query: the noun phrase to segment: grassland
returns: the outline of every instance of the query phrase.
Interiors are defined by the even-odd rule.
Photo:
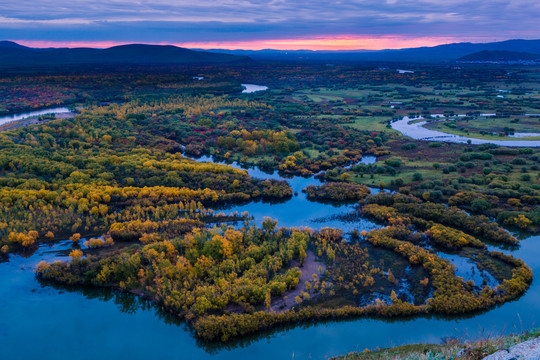
[[[391,134],[392,133],[398,133],[395,130],[387,128],[387,124],[390,118],[386,116],[374,116],[370,117],[364,116],[360,116],[362,117],[357,117],[353,118],[353,123],[344,124],[344,126],[351,127],[359,130],[370,131],[386,131]]]

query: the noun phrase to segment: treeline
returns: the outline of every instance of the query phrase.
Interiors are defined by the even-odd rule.
[[[3,100],[0,106],[0,115],[9,114],[62,105],[81,103],[123,102],[132,97],[147,93],[165,95],[182,93],[195,95],[203,93],[220,95],[230,93],[238,93],[242,91],[242,87],[238,81],[231,80],[231,73],[211,66],[201,66],[197,68],[193,67],[156,67],[151,70],[138,68],[124,69],[111,68],[98,70],[86,68],[61,69],[61,71],[42,71],[38,69],[34,72],[3,71],[0,77],[0,96]],[[193,73],[208,72],[207,81],[199,81],[193,78]]]
[[[344,202],[345,201],[360,201],[370,194],[370,189],[363,185],[354,183],[336,182],[330,182],[317,186],[311,185],[304,189],[307,193],[307,197],[311,200]]]
[[[518,240],[508,232],[492,221],[484,215],[470,215],[456,207],[449,207],[443,204],[439,204],[428,202],[421,202],[421,200],[411,196],[400,194],[379,193],[366,199],[366,205],[362,209],[365,214],[373,217],[380,221],[394,221],[396,218],[405,219],[410,223],[414,224],[425,230],[431,227],[436,223],[455,228],[485,240],[510,244],[517,244]],[[472,239],[465,242],[471,243]],[[450,243],[453,240],[446,240]]]

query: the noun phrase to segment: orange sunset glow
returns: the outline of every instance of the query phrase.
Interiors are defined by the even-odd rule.
[[[380,36],[382,37],[343,35],[345,36],[301,38],[238,41],[186,42],[153,42],[153,44],[160,45],[173,45],[187,48],[208,49],[217,49],[217,48],[234,50],[238,49],[251,50],[271,49],[282,50],[326,50],[330,51],[343,50],[371,50],[394,49],[427,46],[433,46],[458,41],[457,39],[449,37],[421,37],[409,38],[397,36]],[[81,47],[104,48],[130,43],[132,42],[104,41],[39,41],[15,40],[19,43],[26,46],[43,48],[50,47]]]

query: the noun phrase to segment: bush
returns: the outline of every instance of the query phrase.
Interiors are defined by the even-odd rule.
[[[481,199],[473,199],[471,203],[471,209],[475,212],[483,212],[491,208],[491,203],[485,200]]]
[[[406,150],[413,150],[417,148],[417,145],[414,143],[406,143],[408,144],[403,144],[401,147],[401,149]]]

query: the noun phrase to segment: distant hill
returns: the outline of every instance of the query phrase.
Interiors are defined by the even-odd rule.
[[[21,45],[15,42],[9,41],[0,41],[0,48],[15,48],[24,49],[28,47],[26,47]]]
[[[381,55],[398,57],[403,61],[433,62],[440,61],[454,61],[468,55],[483,51],[506,51],[517,52],[540,53],[540,40],[509,40],[507,41],[488,43],[459,43],[449,44],[432,47],[426,47],[398,50],[393,50],[383,51]]]
[[[536,54],[540,54],[540,40],[509,40],[505,41],[488,43],[456,43],[441,45],[433,47],[405,48],[407,49],[371,51],[360,50],[356,51],[314,51],[304,50],[290,51],[268,50],[253,51],[245,50],[211,50],[217,52],[221,52],[238,55],[248,55],[255,60],[284,60],[305,61],[338,62],[376,61],[393,62],[411,62],[426,63],[449,62],[455,61],[465,56],[483,51],[499,51],[520,52]]]
[[[1,41],[0,46],[0,67],[56,66],[73,65],[118,65],[122,64],[133,65],[205,64],[224,64],[250,62],[250,57],[243,55],[238,56],[230,54],[191,50],[174,46],[150,45],[137,44],[117,46],[105,49],[83,48],[52,48],[42,49],[25,47],[11,41]]]
[[[486,50],[479,52],[475,53],[462,57],[457,61],[468,62],[501,62],[524,61],[531,61],[540,60],[540,54],[534,54],[526,52],[504,51],[495,51]]]

